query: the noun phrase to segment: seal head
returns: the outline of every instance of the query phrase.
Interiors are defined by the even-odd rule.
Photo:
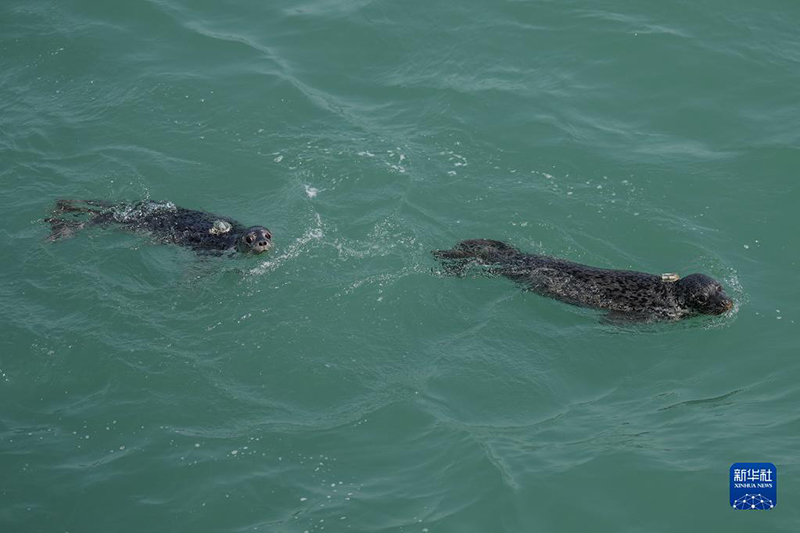
[[[236,242],[236,248],[239,253],[246,253],[259,254],[267,251],[273,246],[272,241],[272,234],[268,228],[261,226],[251,226],[245,230],[238,238]]]
[[[691,274],[679,280],[674,283],[678,297],[682,299],[684,305],[690,310],[699,314],[718,315],[733,309],[733,300],[725,292],[723,288],[717,281],[710,277],[702,274]]]

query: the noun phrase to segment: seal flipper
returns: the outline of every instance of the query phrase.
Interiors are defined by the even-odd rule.
[[[109,211],[113,204],[97,200],[77,200],[61,199],[57,201],[51,217],[46,218],[45,222],[50,224],[51,233],[46,239],[51,242],[72,237],[80,230],[89,225],[97,225],[109,222],[114,218]]]
[[[449,250],[435,250],[431,252],[434,257],[441,262],[444,274],[457,277],[464,277],[467,269],[471,265],[477,263],[475,255],[465,250],[456,248]]]
[[[459,242],[453,249],[432,251],[434,257],[442,261],[445,271],[449,274],[463,277],[465,270],[471,265],[496,265],[506,263],[509,258],[519,253],[517,249],[500,241],[485,239],[473,239]]]
[[[115,206],[113,204],[100,200],[82,200],[60,199],[56,201],[56,205],[52,214],[57,215],[67,213],[92,213],[99,214]]]
[[[84,228],[86,223],[84,222],[71,221],[57,218],[49,218],[44,220],[49,223],[51,231],[47,238],[47,241],[52,242],[73,237],[76,232]]]

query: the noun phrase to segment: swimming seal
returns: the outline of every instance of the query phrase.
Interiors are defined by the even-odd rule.
[[[54,241],[73,236],[76,232],[87,227],[116,225],[130,231],[149,234],[162,243],[178,244],[203,253],[219,254],[229,251],[247,254],[260,254],[272,248],[272,233],[264,226],[245,227],[233,219],[202,211],[181,208],[170,202],[159,202],[147,201],[115,204],[96,200],[59,200],[51,214],[45,221],[50,224],[51,232],[47,240]]]
[[[532,292],[578,306],[608,310],[612,319],[649,320],[675,320],[699,314],[718,315],[732,309],[733,303],[719,283],[711,277],[701,274],[692,274],[682,278],[674,274],[655,275],[641,272],[598,268],[547,256],[523,253],[508,244],[493,240],[478,239],[461,241],[454,249],[434,251],[434,256],[443,261],[446,273],[461,276],[469,265],[474,264],[490,267],[489,272],[507,277],[523,285]]]

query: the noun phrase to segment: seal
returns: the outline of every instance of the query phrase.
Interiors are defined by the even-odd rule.
[[[221,254],[227,251],[249,254],[258,254],[268,251],[272,246],[272,233],[264,226],[244,226],[235,220],[203,211],[181,208],[170,202],[158,202],[148,201],[115,204],[96,200],[58,200],[50,216],[45,219],[51,230],[48,240],[53,241],[71,237],[79,230],[94,226],[117,226],[132,232],[149,234],[161,243],[181,245],[202,253]]]
[[[682,278],[672,273],[657,275],[642,272],[599,268],[547,256],[524,253],[505,243],[495,240],[478,239],[461,241],[454,249],[434,251],[433,255],[442,261],[448,274],[462,276],[470,265],[488,266],[490,274],[501,275],[523,285],[532,292],[574,305],[610,311],[607,318],[638,321],[675,320],[696,315],[719,315],[733,308],[733,303],[717,280],[703,274],[692,274]]]

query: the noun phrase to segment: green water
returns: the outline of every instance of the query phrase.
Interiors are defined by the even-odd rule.
[[[800,165],[800,5],[794,2],[445,1],[35,1],[4,0],[0,5],[0,245],[0,532],[548,532],[797,531],[800,527],[800,400],[797,170]],[[598,266],[660,272],[703,272],[720,279],[738,304],[730,316],[643,327],[604,325],[598,313],[524,293],[508,280],[438,276],[430,250],[481,237]],[[155,199],[219,213],[273,230],[277,247],[266,257],[202,259],[185,249],[110,229],[85,232],[70,240],[48,244],[43,219],[58,198]],[[735,512],[728,504],[728,467],[736,461],[770,461],[779,468],[778,505],[773,511]]]

